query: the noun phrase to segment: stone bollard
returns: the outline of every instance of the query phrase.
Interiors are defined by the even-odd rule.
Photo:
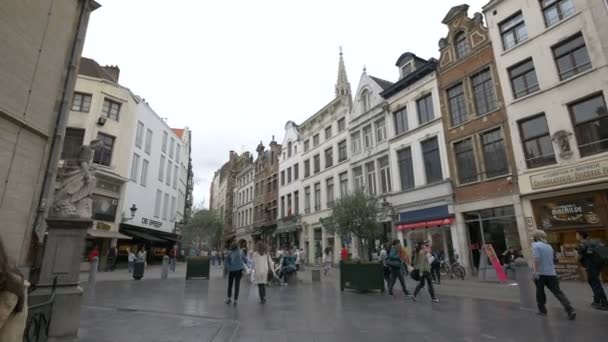
[[[532,271],[527,262],[524,258],[518,258],[514,261],[516,280],[519,288],[520,296],[520,300],[521,308],[526,309],[535,309],[536,305],[535,296],[535,289],[533,276]]]
[[[88,281],[88,286],[90,287],[94,287],[96,283],[96,275],[98,271],[99,262],[99,258],[98,257],[94,257],[92,261],[90,263],[90,267]]]
[[[163,258],[162,262],[162,266],[161,279],[167,279],[168,277],[169,262],[169,258],[166,254]]]

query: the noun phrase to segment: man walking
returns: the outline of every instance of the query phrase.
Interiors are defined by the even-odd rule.
[[[178,250],[177,245],[174,245],[174,246],[170,252],[170,270],[174,272],[176,271],[177,252]]]
[[[593,292],[593,303],[590,305],[595,309],[607,311],[608,309],[608,301],[600,280],[600,276],[602,267],[601,261],[596,256],[596,249],[602,246],[599,241],[590,239],[588,232],[577,232],[577,238],[580,242],[578,250],[579,261],[586,271],[588,282]]]
[[[554,250],[546,241],[546,233],[542,230],[537,230],[533,235],[534,241],[532,245],[532,249],[534,260],[534,277],[536,285],[536,298],[539,311],[538,315],[547,315],[546,302],[546,297],[544,288],[547,287],[560,302],[563,306],[570,320],[576,319],[576,314],[568,299],[559,287],[559,282],[554,265]]]

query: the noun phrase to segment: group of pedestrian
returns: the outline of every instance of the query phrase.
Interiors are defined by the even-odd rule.
[[[417,243],[411,259],[399,240],[394,240],[390,246],[386,246],[380,251],[379,256],[384,265],[384,276],[388,286],[388,291],[391,296],[394,296],[393,288],[398,279],[402,290],[405,296],[415,301],[420,291],[426,286],[430,295],[432,302],[436,303],[439,302],[435,294],[431,272],[433,263],[435,262],[436,257],[431,249],[430,242],[426,241]],[[413,293],[409,292],[404,275],[409,274],[412,279],[419,282]]]
[[[269,276],[273,271],[273,263],[264,241],[257,241],[255,249],[250,258],[248,258],[246,249],[241,250],[235,241],[231,244],[229,253],[226,255],[224,265],[228,278],[227,299],[226,304],[232,304],[236,306],[238,301],[240,289],[240,282],[244,273],[250,268],[253,273],[252,282],[258,287],[260,302],[265,304],[266,300],[266,286]],[[249,262],[251,266],[247,266]]]
[[[532,248],[534,259],[534,277],[536,285],[536,296],[539,315],[547,315],[546,302],[545,287],[548,288],[563,306],[569,319],[573,320],[577,317],[574,309],[566,296],[560,288],[557,273],[554,266],[555,260],[555,253],[552,247],[546,240],[546,233],[541,230],[537,230],[533,235],[534,241]],[[591,239],[589,233],[584,231],[576,232],[579,243],[577,251],[578,261],[582,265],[586,272],[587,280],[593,293],[593,299],[591,306],[596,309],[606,311],[608,310],[608,301],[600,279],[602,269],[606,264],[608,258],[605,248],[601,242]]]
[[[133,272],[134,268],[136,262],[140,262],[144,263],[144,268],[147,264],[147,252],[145,248],[145,246],[141,246],[136,252],[134,252],[129,248],[127,248],[128,268],[128,272],[131,273]]]
[[[210,252],[210,261],[212,266],[214,266],[221,267],[224,263],[226,255],[228,255],[228,251],[226,250],[219,250],[215,249]]]

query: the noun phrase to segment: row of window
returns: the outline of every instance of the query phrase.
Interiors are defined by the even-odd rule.
[[[471,89],[475,106],[474,110],[477,116],[481,116],[493,111],[497,108],[497,103],[494,88],[493,80],[490,68],[487,68],[459,82],[447,89],[447,102],[451,115],[451,122],[452,126],[457,126],[469,120],[469,108],[467,108],[466,93]]]
[[[456,163],[458,184],[464,184],[478,181],[481,179],[488,179],[505,175],[510,172],[504,138],[501,128],[497,128],[480,134],[468,137],[453,144],[454,159]],[[483,163],[479,163],[481,169],[478,169],[477,158],[482,158]]]
[[[253,170],[245,175],[239,178],[238,182],[238,186],[241,187],[246,186],[244,185],[250,182],[254,179],[254,175]]]
[[[64,140],[64,145],[61,158],[64,159],[77,159],[79,154],[80,149],[84,141],[85,129],[67,127]],[[93,162],[100,165],[111,166],[113,150],[116,137],[99,132],[96,138],[102,142],[101,147],[95,150]]]
[[[252,186],[240,191],[239,190],[237,196],[234,196],[234,205],[236,206],[240,206],[248,202],[253,200],[254,194],[254,190],[253,186]]]
[[[171,196],[167,193],[163,193],[161,190],[157,190],[156,192],[154,213],[154,217],[159,218],[162,214],[162,219],[165,220],[169,219],[169,221],[174,221],[176,217],[176,196]],[[161,204],[162,206],[162,212],[161,209]],[[170,206],[170,212],[169,209],[169,204]]]
[[[324,129],[325,141],[329,140],[333,135],[333,125],[331,124]],[[340,133],[346,129],[346,122],[344,117],[337,120],[338,133]],[[320,137],[319,132],[312,137],[313,143],[313,148],[318,146],[320,143]],[[310,149],[310,139],[304,140],[304,152],[308,152]],[[289,142],[288,145],[288,156],[290,151],[289,146]]]
[[[270,177],[267,177],[266,180],[263,180],[256,182],[254,190],[254,196],[259,196],[264,194],[273,192],[278,191],[278,178],[277,174],[275,174]]]
[[[285,196],[281,196],[280,203],[280,216],[281,218],[299,214],[299,191],[296,191],[292,194],[288,194]]]
[[[141,148],[143,143],[144,137],[144,124],[140,121],[138,121],[136,133],[136,139],[135,143],[136,147]],[[152,130],[148,129],[147,129],[145,137],[145,146],[144,151],[149,155],[151,151],[153,134]],[[179,144],[178,146],[178,152],[179,150]]]
[[[73,100],[71,110],[73,111],[89,113],[92,101],[92,95],[90,94],[75,92],[73,96]],[[120,111],[121,107],[121,103],[107,98],[104,98],[102,109],[102,115],[110,119],[117,121],[119,120]]]
[[[574,127],[575,135],[580,155],[582,157],[608,151],[608,112],[604,96],[600,93],[596,93],[568,105],[571,120]],[[555,153],[545,114],[541,113],[535,116],[529,117],[518,122],[523,149],[528,169],[556,163]],[[562,151],[569,152],[564,150],[570,147],[562,145]]]
[[[174,165],[171,160],[166,160],[165,156],[161,155],[159,167],[158,179],[161,183],[165,180],[166,185],[171,186],[172,172],[173,169],[173,188],[177,190],[177,180],[179,176],[179,165],[177,164]],[[167,170],[165,174],[165,169]],[[166,162],[166,169],[165,167]]]
[[[234,220],[236,228],[247,226],[253,223],[253,208],[248,208],[250,209],[241,210],[234,214]]]
[[[299,163],[295,163],[293,166],[281,171],[280,174],[281,182],[281,186],[284,186],[285,184],[289,184],[293,181],[295,181],[299,179]]]

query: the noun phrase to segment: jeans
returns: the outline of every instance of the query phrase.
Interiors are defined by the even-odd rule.
[[[258,284],[258,286],[259,296],[262,301],[265,301],[266,293],[266,291],[265,284]]]
[[[431,273],[427,271],[423,272],[421,272],[421,276],[420,281],[416,288],[414,292],[414,296],[416,296],[419,292],[425,285],[425,281],[428,285],[428,291],[432,299],[435,299],[434,287],[433,286],[432,280]]]
[[[170,265],[169,267],[171,271],[175,272],[176,270],[176,258],[170,258]]]
[[[128,272],[131,273],[133,272],[134,265],[134,261],[128,261]]]
[[[398,279],[401,285],[403,291],[407,296],[409,293],[406,286],[405,280],[401,271],[401,267],[397,267],[389,266],[390,271],[389,288],[389,294],[393,294],[393,288],[396,281]]]
[[[593,292],[593,302],[604,306],[608,305],[608,301],[600,280],[601,269],[594,267],[588,267],[587,270],[587,274],[588,282]]]
[[[569,301],[565,295],[561,290],[559,286],[559,281],[557,276],[540,275],[536,282],[536,293],[537,305],[540,313],[547,313],[546,304],[546,297],[544,289],[546,286],[560,302],[568,314],[574,310]]]
[[[240,287],[240,282],[242,275],[242,270],[237,270],[239,271],[233,271],[229,272],[228,279],[228,284],[227,295],[229,299],[232,297],[232,289],[234,283],[234,301],[238,300],[239,293]]]

